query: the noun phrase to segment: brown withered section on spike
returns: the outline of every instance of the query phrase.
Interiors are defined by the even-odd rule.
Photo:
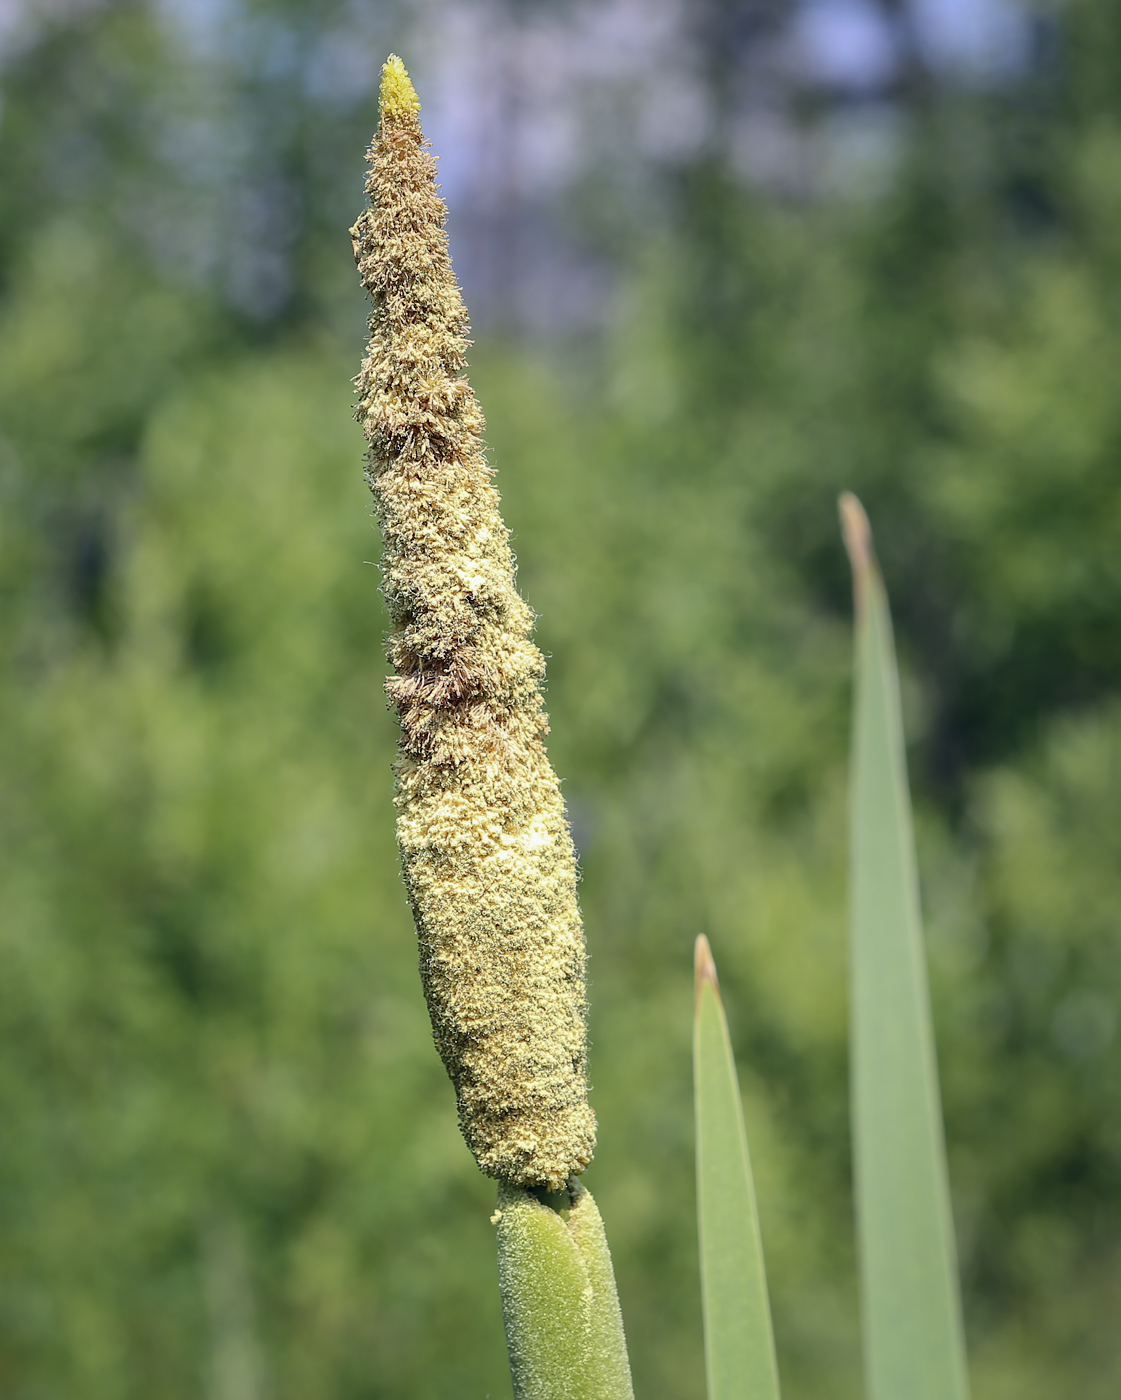
[[[483,417],[465,377],[468,322],[448,255],[445,216],[410,83],[397,59],[384,70],[380,129],[368,153],[370,205],[351,230],[362,280],[373,301],[368,352],[357,380],[360,418],[370,444],[368,475],[384,540],[383,584],[392,624],[387,652],[394,671],[385,688],[402,726],[395,796],[404,875],[418,931],[421,972],[438,1048],[455,1086],[464,1135],[483,1172],[516,1185],[558,1188],[588,1165],[594,1148],[595,1118],[587,1102],[584,942],[576,895],[576,861],[557,782],[542,745],[547,726],[540,690],[545,664],[531,637],[533,614],[515,590],[512,556],[482,443]]]

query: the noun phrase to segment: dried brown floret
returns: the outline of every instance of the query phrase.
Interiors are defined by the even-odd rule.
[[[455,1086],[463,1133],[483,1172],[516,1185],[556,1188],[585,1169],[594,1150],[595,1118],[587,1102],[584,942],[576,895],[576,861],[558,784],[544,751],[543,658],[531,639],[533,615],[515,589],[513,560],[482,443],[483,417],[465,377],[468,320],[451,267],[444,227],[446,214],[419,121],[419,103],[401,61],[392,56],[383,69],[379,130],[368,152],[370,205],[352,230],[358,270],[373,300],[368,351],[358,378],[358,415],[370,444],[368,475],[384,540],[383,579],[392,626],[387,652],[395,672],[385,687],[401,724],[400,758],[396,766],[397,827],[404,875],[418,931],[421,973],[438,1048]]]

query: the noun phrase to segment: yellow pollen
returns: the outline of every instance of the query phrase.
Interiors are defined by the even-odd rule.
[[[383,67],[379,97],[379,106],[382,116],[402,112],[417,114],[420,109],[420,103],[405,66],[398,56],[390,55]]]

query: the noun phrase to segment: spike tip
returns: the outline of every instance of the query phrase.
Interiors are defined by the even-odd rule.
[[[417,114],[420,109],[419,100],[404,64],[396,54],[389,56],[383,67],[379,95],[379,107],[382,118],[400,113]]]

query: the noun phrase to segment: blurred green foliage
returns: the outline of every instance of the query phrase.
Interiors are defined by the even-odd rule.
[[[850,1399],[860,1393],[848,1168],[843,869],[850,623],[834,496],[847,486],[868,504],[895,608],[905,686],[951,1169],[977,1400],[1113,1397],[1121,1383],[1121,849],[1121,394],[1121,5],[1074,0],[1051,19],[1045,60],[989,89],[922,83],[906,100],[896,172],[876,200],[783,200],[745,191],[714,158],[666,176],[668,215],[635,252],[616,329],[578,355],[481,339],[472,369],[550,676],[551,743],[583,852],[599,1153],[589,1175],[612,1241],[639,1394],[695,1400],[704,1387],[693,1206],[689,1042],[693,935],[712,938],[741,1069],[786,1396]],[[277,33],[300,45],[310,10],[247,2],[237,53],[189,52],[138,2],[82,8],[51,21],[7,64],[0,145],[0,866],[0,1389],[13,1400],[503,1397],[509,1393],[493,1259],[492,1194],[457,1136],[451,1090],[431,1046],[393,842],[376,557],[347,386],[361,346],[361,309],[345,236],[373,116],[368,100],[316,104],[295,66],[266,58]],[[201,148],[233,188],[251,172],[288,190],[274,221],[223,224],[229,205],[191,171]],[[321,6],[318,25],[349,23],[343,4]]]

